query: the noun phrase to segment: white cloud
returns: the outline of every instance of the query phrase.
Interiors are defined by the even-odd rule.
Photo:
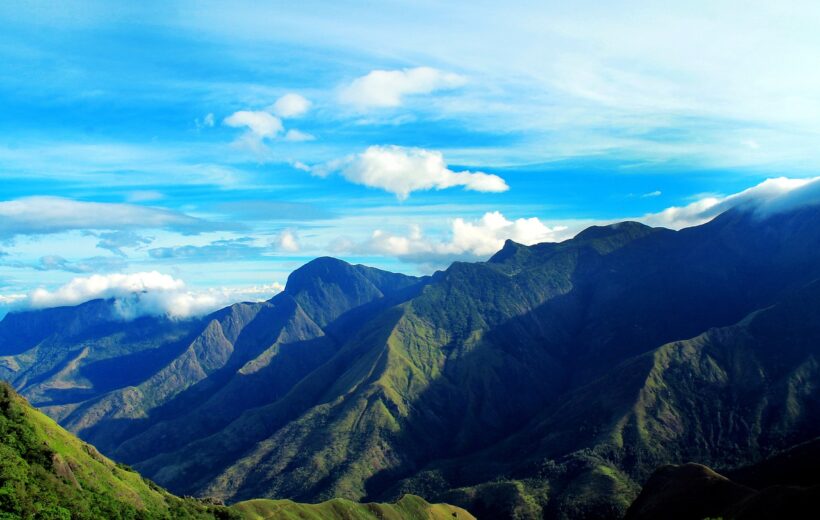
[[[278,238],[278,246],[280,250],[288,252],[299,252],[301,249],[297,236],[293,232],[289,231],[284,231]]]
[[[0,202],[0,237],[10,237],[23,234],[47,234],[71,230],[94,229],[116,230],[144,228],[161,228],[172,229],[184,232],[195,232],[218,228],[217,225],[185,214],[165,209],[128,204],[89,202],[85,202],[59,197],[28,197],[19,199]]]
[[[662,191],[658,190],[655,191],[649,192],[648,192],[641,195],[642,198],[650,198],[657,197],[662,195]]]
[[[247,127],[250,134],[254,139],[261,140],[267,138],[274,138],[278,134],[284,130],[281,120],[277,117],[265,111],[237,111],[224,119],[224,124],[236,128]]]
[[[300,131],[295,129],[290,129],[292,130],[288,130],[284,137],[286,141],[296,142],[300,142],[316,140],[314,135]]]
[[[237,301],[261,301],[269,298],[284,288],[279,283],[241,288],[222,288],[199,291],[187,290],[184,281],[156,271],[125,274],[96,275],[75,278],[66,284],[52,291],[42,288],[34,290],[28,296],[14,295],[6,296],[0,302],[30,308],[45,308],[78,304],[102,298],[115,300],[115,309],[124,320],[144,315],[166,315],[173,318],[184,318],[205,314]]]
[[[468,190],[484,192],[504,192],[510,188],[501,177],[481,172],[462,171],[456,172],[449,169],[441,152],[408,147],[392,146],[370,146],[364,152],[325,164],[313,169],[317,175],[324,176],[337,170],[350,182],[380,189],[393,193],[401,200],[406,199],[412,191],[436,189],[437,190],[460,186]]]
[[[469,258],[474,259],[489,256],[501,249],[506,239],[528,245],[544,242],[563,240],[572,236],[567,227],[559,225],[549,226],[537,218],[524,218],[509,220],[499,211],[485,213],[480,219],[472,222],[458,217],[451,222],[450,234],[445,240],[425,237],[420,226],[412,226],[409,233],[405,235],[393,234],[377,229],[368,240],[362,243],[337,242],[336,246],[340,251],[364,254],[380,254],[398,257],[406,260],[426,262],[451,260],[457,258]]]
[[[282,118],[292,118],[304,115],[310,108],[312,104],[308,99],[298,94],[292,93],[288,93],[279,98],[269,109],[273,113]]]
[[[36,308],[78,304],[87,301],[98,298],[111,298],[128,296],[133,293],[141,293],[153,291],[161,291],[172,292],[181,290],[185,287],[182,281],[156,271],[127,274],[95,275],[88,277],[79,277],[51,292],[42,288],[34,290],[29,297],[30,305]]]
[[[236,128],[247,128],[246,132],[234,143],[248,149],[262,156],[269,155],[271,151],[264,141],[282,137],[285,141],[296,142],[310,141],[315,139],[314,135],[295,129],[290,129],[286,132],[281,118],[290,118],[302,116],[312,105],[309,100],[297,94],[290,93],[281,97],[272,105],[261,111],[244,110],[235,112],[223,120],[225,125]]]
[[[461,218],[452,219],[446,236],[426,236],[419,225],[411,225],[408,234],[394,233],[377,228],[368,239],[358,241],[342,237],[331,244],[331,248],[338,253],[371,254],[395,257],[407,261],[441,265],[457,259],[472,260],[488,257],[500,249],[507,238],[526,245],[544,242],[556,242],[572,238],[580,231],[592,225],[607,225],[626,220],[640,221],[648,225],[679,229],[705,223],[722,213],[733,208],[742,208],[761,218],[802,206],[820,204],[820,177],[806,179],[772,178],[741,192],[726,196],[706,195],[685,206],[667,208],[659,212],[632,217],[606,220],[578,219],[551,221],[535,218],[508,219],[498,211],[485,213],[481,219],[472,221]]]
[[[401,70],[375,70],[354,80],[348,85],[341,89],[339,96],[342,102],[359,108],[380,107],[396,107],[401,105],[405,96],[417,94],[428,94],[435,91],[460,87],[466,83],[466,78],[457,74],[444,72],[430,67],[418,67]]]

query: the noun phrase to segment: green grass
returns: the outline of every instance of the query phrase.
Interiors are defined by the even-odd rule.
[[[412,495],[406,495],[394,504],[363,504],[344,499],[335,499],[317,504],[301,504],[288,500],[268,500],[260,499],[241,502],[232,507],[238,511],[248,520],[280,519],[285,520],[293,519],[310,520],[451,520],[475,519],[472,515],[460,508],[444,504],[430,504],[419,497]]]
[[[103,456],[92,446],[81,441],[61,428],[52,420],[33,408],[4,383],[0,387],[0,520],[70,520],[99,519],[122,520],[240,518],[238,514],[225,507],[211,506],[192,499],[182,499],[172,495],[123,465],[118,465]]]

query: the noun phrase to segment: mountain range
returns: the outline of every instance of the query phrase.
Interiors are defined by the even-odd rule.
[[[820,436],[820,206],[809,205],[767,214],[748,207],[731,209],[703,225],[676,231],[631,222],[588,228],[569,241],[526,246],[509,241],[487,262],[457,262],[429,277],[410,277],[328,258],[317,259],[292,272],[284,291],[265,303],[239,303],[201,318],[184,320],[147,316],[125,321],[115,300],[95,300],[79,306],[9,313],[0,324],[0,377],[65,428],[177,494],[214,497],[231,503],[263,497],[318,502],[334,498],[392,501],[407,493],[464,507],[480,518],[621,518],[659,466],[695,461],[729,472]]]

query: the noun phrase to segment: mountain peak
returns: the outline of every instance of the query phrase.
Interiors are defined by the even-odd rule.
[[[488,260],[489,263],[502,263],[517,255],[520,251],[524,250],[528,247],[510,239],[506,239],[504,243],[503,247]]]
[[[297,293],[309,285],[318,278],[328,282],[339,279],[354,269],[354,266],[342,260],[332,257],[324,256],[326,257],[319,257],[310,261],[293,271],[288,278],[286,285],[285,292],[292,294]]]
[[[608,238],[619,235],[632,236],[640,236],[648,234],[653,231],[654,228],[635,221],[624,221],[608,225],[597,225],[591,226],[582,231],[575,236],[574,240],[591,240]]]
[[[354,265],[332,257],[320,257],[309,262],[296,270],[289,276],[284,293],[295,299],[314,321],[322,327],[349,310],[381,298],[388,294],[419,282],[418,278],[385,271],[361,265]]]

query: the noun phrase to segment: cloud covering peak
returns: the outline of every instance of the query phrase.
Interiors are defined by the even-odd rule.
[[[142,315],[166,316],[179,319],[202,315],[238,301],[263,301],[284,289],[279,283],[242,288],[222,288],[199,291],[188,290],[183,280],[155,271],[124,274],[120,273],[75,278],[54,290],[39,288],[26,295],[13,295],[0,299],[0,303],[35,309],[74,305],[97,299],[113,299],[116,311],[124,319],[132,319]]]
[[[761,217],[792,210],[802,206],[820,204],[820,177],[808,178],[798,178],[779,177],[767,179],[755,186],[729,196],[705,196],[685,206],[670,207],[660,212],[646,215],[639,219],[649,225],[667,227],[676,229],[705,223],[720,214],[733,208],[746,209]]]

